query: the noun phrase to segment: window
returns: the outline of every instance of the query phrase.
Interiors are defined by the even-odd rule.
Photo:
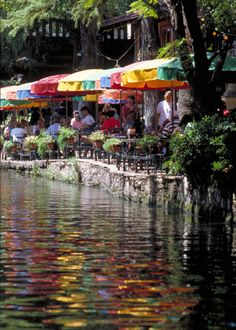
[[[118,39],[118,29],[116,28],[114,28],[113,33],[113,37],[114,39]]]
[[[130,23],[128,24],[127,25],[127,39],[132,39],[132,27]]]

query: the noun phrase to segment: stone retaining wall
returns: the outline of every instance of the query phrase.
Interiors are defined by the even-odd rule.
[[[162,172],[155,174],[138,173],[130,172],[125,172],[118,170],[115,165],[109,165],[101,162],[88,159],[72,159],[70,160],[55,160],[45,161],[41,160],[31,161],[13,161],[1,160],[0,167],[7,169],[13,169],[19,171],[26,171],[33,175],[43,176],[52,179],[76,184],[80,183],[88,186],[97,187],[106,191],[118,197],[128,200],[153,205],[158,205],[179,206],[184,204],[184,192],[185,190],[183,177],[171,177]]]
[[[6,169],[11,169],[19,171],[26,171],[33,175],[45,177],[53,180],[57,180],[77,184],[82,184],[93,187],[97,187],[114,195],[123,199],[151,205],[163,206],[170,209],[176,208],[180,210],[191,210],[191,204],[188,191],[188,184],[186,178],[181,176],[168,176],[163,171],[155,174],[124,172],[117,169],[115,165],[109,165],[98,161],[87,159],[70,159],[66,160],[51,160],[21,161],[13,161],[1,160],[0,167]],[[236,214],[236,205],[234,202],[234,214]]]

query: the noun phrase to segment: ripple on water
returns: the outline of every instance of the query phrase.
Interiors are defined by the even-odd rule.
[[[207,227],[202,233],[198,224],[185,219],[178,215],[168,215],[162,210],[123,201],[99,190],[26,177],[6,173],[2,175],[1,188],[2,203],[1,242],[1,308],[2,312],[0,324],[5,330],[16,329],[75,329],[79,328],[96,329],[195,329],[192,319],[200,305],[200,299],[207,301],[207,297],[201,292],[201,286],[207,283],[200,266],[202,256],[206,254],[208,245],[202,243],[203,238],[212,238]],[[226,296],[222,296],[218,303],[221,323],[218,323],[218,330],[225,325],[225,317],[220,309]],[[226,289],[223,272],[219,272],[222,286]],[[216,317],[208,310],[207,316],[214,322]],[[205,316],[203,312],[203,317],[198,316],[198,320],[205,326]],[[217,297],[213,296],[212,301]]]

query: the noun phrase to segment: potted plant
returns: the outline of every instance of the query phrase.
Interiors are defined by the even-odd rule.
[[[58,147],[62,152],[67,144],[73,145],[75,142],[75,138],[76,132],[73,128],[69,127],[61,127],[59,131],[59,135],[58,135],[57,139]]]
[[[136,141],[136,150],[147,151],[151,153],[155,153],[158,151],[158,147],[159,137],[155,135],[147,135],[149,134],[145,135],[141,138]]]
[[[94,144],[94,146],[98,148],[102,148],[103,144],[103,142],[106,140],[106,136],[104,132],[100,131],[96,131],[92,133],[89,136],[90,141]]]
[[[38,135],[37,144],[37,149],[38,153],[41,158],[44,158],[48,150],[52,150],[53,149],[55,145],[55,141],[52,137],[52,136],[48,134],[45,130],[41,130],[39,137]]]
[[[110,138],[106,140],[103,145],[103,149],[107,152],[120,152],[121,149],[121,145],[122,141],[120,139],[116,138]]]
[[[6,140],[4,143],[3,147],[6,152],[9,153],[10,153],[13,147],[14,147],[14,143],[10,140]]]
[[[5,141],[3,136],[1,134],[0,137],[0,152],[2,150],[4,142]]]
[[[32,135],[30,136],[28,136],[25,138],[23,146],[30,150],[36,150],[37,148],[37,144],[38,136]]]

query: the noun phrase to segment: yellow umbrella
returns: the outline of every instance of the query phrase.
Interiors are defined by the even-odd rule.
[[[176,88],[181,88],[186,87],[186,83],[175,80],[167,81],[169,80],[162,80],[158,79],[157,68],[162,64],[169,61],[166,59],[157,59],[153,60],[149,60],[134,63],[130,68],[125,69],[120,73],[121,77],[120,79],[122,88],[129,88],[145,90],[155,89]]]
[[[92,75],[101,71],[104,71],[101,69],[89,69],[87,70],[79,71],[69,75],[64,78],[62,78],[59,82],[57,90],[60,92],[76,92],[76,91],[80,92],[84,92],[83,86],[83,82],[89,79]]]

